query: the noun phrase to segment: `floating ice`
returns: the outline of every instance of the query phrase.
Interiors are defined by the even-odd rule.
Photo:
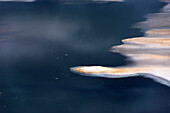
[[[111,52],[116,52],[122,54],[134,62],[135,62],[135,65],[128,66],[114,67],[90,66],[81,67],[77,67],[71,68],[71,71],[76,72],[83,75],[97,77],[118,78],[126,77],[141,76],[149,78],[151,78],[157,82],[165,85],[170,87],[170,0],[160,0],[168,3],[167,5],[163,7],[160,13],[151,14],[147,16],[146,17],[146,21],[138,23],[136,27],[140,28],[145,31],[145,36],[143,37],[136,37],[122,40],[123,44],[121,45],[115,46],[111,48]]]

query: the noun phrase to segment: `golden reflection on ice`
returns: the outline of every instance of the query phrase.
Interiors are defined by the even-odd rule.
[[[146,34],[151,35],[170,35],[170,29],[152,29],[154,30],[150,30],[146,31]]]
[[[142,38],[138,37],[140,38],[132,38],[123,40],[124,43],[131,43],[146,44],[155,45],[159,45],[163,47],[164,46],[170,46],[170,39],[168,38],[154,38],[150,37],[152,38],[146,37],[140,37]]]
[[[89,66],[77,67],[71,68],[71,71],[76,72],[83,75],[90,76],[100,77],[115,78],[130,77],[137,76],[141,76],[149,78],[151,78],[157,82],[166,85],[170,87],[170,0],[160,0],[169,3],[161,10],[162,12],[161,13],[157,13],[148,15],[146,21],[139,23],[135,26],[144,30],[145,30],[145,36],[143,37],[138,37],[130,38],[122,40],[123,44],[112,47],[111,50],[112,52],[116,52],[121,54],[127,57],[127,59],[133,61],[134,65],[125,66],[117,67],[113,67],[93,66]]]
[[[96,66],[90,66],[88,67],[80,67],[75,69],[74,71],[76,71],[80,73],[86,73],[90,74],[99,73],[114,73],[118,74],[127,73],[132,74],[135,70],[135,72],[139,72],[143,69],[139,68],[112,68],[108,67]]]

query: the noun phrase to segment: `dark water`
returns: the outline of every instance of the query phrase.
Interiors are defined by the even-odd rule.
[[[46,0],[33,3],[0,3],[0,88],[0,92],[3,92],[0,96],[0,113],[170,113],[170,91],[168,87],[156,83],[150,79],[140,78],[113,79],[99,78],[91,78],[77,75],[69,71],[69,67],[84,65],[96,65],[113,66],[126,65],[125,57],[115,53],[108,52],[109,48],[114,45],[121,43],[121,39],[129,37],[140,36],[144,34],[138,29],[133,29],[130,27],[136,23],[144,20],[143,16],[149,13],[159,12],[159,9],[165,4],[155,1],[157,0],[128,0],[128,2],[122,3],[117,3],[97,4],[93,3],[89,4],[80,4],[64,5],[61,0],[59,1],[44,1]]]

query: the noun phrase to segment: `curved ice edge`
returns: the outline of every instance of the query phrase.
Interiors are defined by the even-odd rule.
[[[115,75],[112,73],[102,73],[90,74],[82,73],[74,71],[74,69],[78,68],[78,67],[83,67],[81,66],[75,67],[70,68],[70,71],[77,74],[85,76],[96,77],[113,78],[111,79],[121,78],[136,77],[140,77],[149,78],[153,80],[158,83],[162,84],[169,87],[170,89],[170,82],[167,80],[158,76],[147,73],[137,73],[128,75],[127,73],[127,75],[123,74],[121,76],[119,75]]]

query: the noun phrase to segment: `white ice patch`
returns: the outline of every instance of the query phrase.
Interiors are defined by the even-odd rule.
[[[124,44],[112,47],[110,51],[119,53],[125,56],[129,59],[136,63],[134,64],[136,65],[117,67],[109,67],[95,66],[91,66],[79,67],[71,68],[71,71],[84,75],[89,76],[96,77],[117,78],[141,76],[148,78],[150,78],[157,82],[165,85],[169,87],[170,87],[170,62],[169,64],[170,58],[170,0],[160,0],[169,4],[163,7],[160,13],[150,14],[146,17],[146,21],[139,23],[135,26],[145,31],[145,37],[135,37],[126,39],[122,41],[123,43]]]

